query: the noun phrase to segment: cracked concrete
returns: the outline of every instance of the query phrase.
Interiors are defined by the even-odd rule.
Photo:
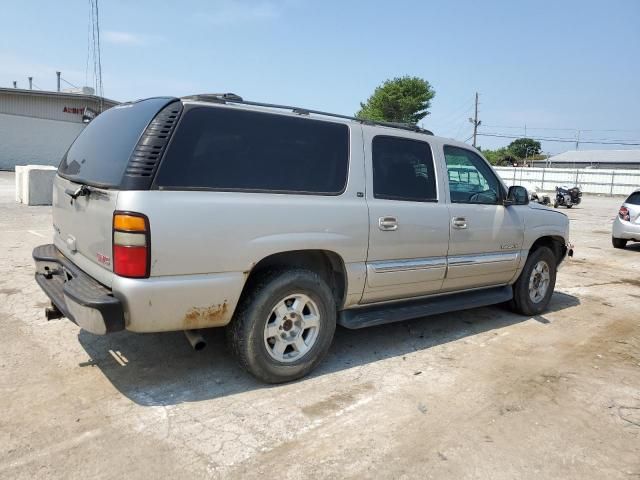
[[[610,225],[621,199],[586,197],[582,205],[569,211],[577,257],[561,270],[549,313],[532,318],[520,317],[496,306],[358,331],[339,329],[328,358],[312,376],[292,384],[268,387],[255,381],[234,364],[225,348],[221,330],[207,331],[208,349],[193,353],[182,333],[136,334],[125,332],[101,338],[85,333],[66,320],[46,322],[42,311],[48,301],[34,282],[31,249],[51,236],[50,208],[21,206],[13,202],[13,174],[0,173],[0,342],[0,478],[256,478],[276,475],[280,478],[640,478],[640,281],[640,244],[619,252],[610,246]]]

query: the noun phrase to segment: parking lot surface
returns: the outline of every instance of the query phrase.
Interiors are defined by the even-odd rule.
[[[49,302],[33,280],[32,248],[50,241],[52,233],[50,207],[29,207],[14,203],[13,173],[0,173],[0,478],[279,478],[476,478],[499,479],[528,478],[640,478],[640,243],[615,251],[611,245],[611,224],[622,199],[586,196],[582,205],[566,211],[571,218],[576,255],[560,271],[549,313],[532,318],[515,315],[500,307],[484,308],[356,331],[339,328],[327,359],[310,377],[291,384],[265,387],[236,366],[226,349],[222,330],[207,330],[208,348],[194,353],[182,333],[146,334],[121,333],[103,337],[87,334],[65,319],[47,322],[42,312]]]

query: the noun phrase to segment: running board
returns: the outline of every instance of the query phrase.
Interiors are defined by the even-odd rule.
[[[454,293],[421,300],[412,300],[381,305],[365,307],[340,311],[338,318],[338,324],[349,329],[356,329],[402,321],[450,312],[492,305],[512,300],[513,294],[511,285],[493,288],[485,289],[462,293]]]

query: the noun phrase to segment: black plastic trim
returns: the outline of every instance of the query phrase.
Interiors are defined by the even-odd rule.
[[[120,186],[120,190],[149,190],[152,183],[170,139],[175,130],[183,110],[183,103],[178,99],[173,99],[163,109],[159,111],[143,132],[132,152]]]
[[[68,318],[77,324],[66,303],[66,297],[83,306],[94,309],[99,311],[105,324],[106,333],[110,333],[123,330],[125,326],[124,312],[122,302],[113,296],[111,290],[101,284],[81,270],[67,258],[52,243],[36,247],[33,251],[32,255],[35,261],[57,264],[60,268],[47,274],[39,273],[34,274],[36,281],[55,306]]]
[[[511,286],[504,286],[459,293],[454,293],[418,300],[410,300],[345,310],[339,313],[338,324],[349,329],[356,329],[408,320],[422,317],[466,309],[492,305],[508,301],[513,297],[513,290]]]

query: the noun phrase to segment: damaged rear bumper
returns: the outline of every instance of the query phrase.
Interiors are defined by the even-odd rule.
[[[85,330],[95,334],[105,334],[123,330],[125,326],[124,310],[121,301],[113,296],[112,291],[82,271],[59,251],[52,243],[36,247],[33,251],[33,255],[36,265],[36,281],[55,306],[68,318]]]

